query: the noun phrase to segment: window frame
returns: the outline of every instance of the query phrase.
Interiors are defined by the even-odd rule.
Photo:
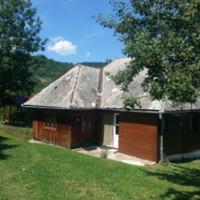
[[[119,135],[119,113],[114,113],[114,124],[113,122],[114,129],[114,133],[115,135]],[[118,116],[118,120],[117,119]],[[118,121],[118,123],[116,122]]]

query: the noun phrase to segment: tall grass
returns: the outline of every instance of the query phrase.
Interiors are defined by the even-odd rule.
[[[3,130],[6,134],[14,136],[20,138],[24,139],[26,141],[30,140],[32,137],[32,128],[30,127],[23,126],[25,127],[23,127],[11,125],[5,125],[1,123],[0,124],[0,130]]]

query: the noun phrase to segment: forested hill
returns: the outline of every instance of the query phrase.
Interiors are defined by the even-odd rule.
[[[35,78],[37,81],[37,85],[34,90],[34,94],[38,92],[47,86],[52,82],[64,74],[68,71],[75,66],[75,64],[66,62],[59,62],[52,59],[48,59],[47,57],[43,56],[35,56],[36,64],[37,62],[41,63],[38,65],[40,66],[35,72]],[[104,66],[110,61],[107,61],[103,62],[83,62],[78,64],[88,65],[87,66],[95,67],[99,68]]]
[[[83,62],[78,64],[80,64],[92,67],[101,68],[103,67],[111,61],[109,60],[104,61],[106,62]]]

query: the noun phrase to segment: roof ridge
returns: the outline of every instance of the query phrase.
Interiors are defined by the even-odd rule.
[[[99,75],[98,86],[97,90],[96,103],[96,107],[100,107],[101,106],[102,96],[103,81],[103,72],[104,68],[100,68]]]
[[[81,67],[80,65],[75,66],[79,68],[78,69],[76,76],[74,85],[72,93],[70,99],[70,108],[72,104],[73,103],[75,91],[77,86],[78,79]]]

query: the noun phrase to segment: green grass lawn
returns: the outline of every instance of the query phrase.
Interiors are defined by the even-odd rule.
[[[108,200],[157,199],[200,199],[200,160],[176,164],[172,164],[165,166],[156,165],[154,166],[138,167],[104,159],[87,156],[61,148],[42,144],[30,144],[24,140],[24,136],[18,138],[18,134],[7,134],[7,129],[0,129],[0,200],[24,200],[57,199],[61,200],[64,199],[75,200],[79,199],[94,200]],[[22,135],[27,133],[22,131]]]

